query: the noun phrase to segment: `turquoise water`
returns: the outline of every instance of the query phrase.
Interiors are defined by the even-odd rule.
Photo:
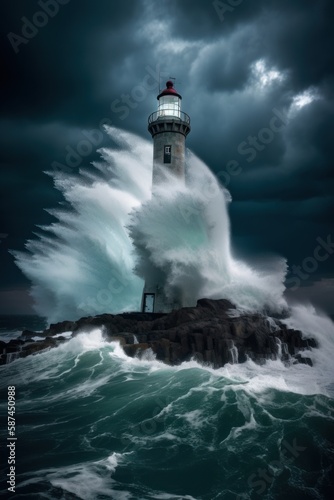
[[[329,389],[323,386],[325,370],[319,352],[315,354],[318,367],[298,365],[287,368],[279,361],[271,361],[260,367],[250,362],[241,365],[228,365],[218,371],[190,362],[177,367],[167,367],[148,355],[144,360],[128,358],[117,343],[105,343],[101,330],[81,334],[55,349],[22,359],[1,367],[1,412],[6,413],[5,397],[7,385],[16,385],[17,444],[16,449],[16,493],[8,493],[5,481],[1,490],[3,498],[42,499],[194,499],[198,500],[231,499],[333,499],[332,479],[333,473],[334,401]],[[2,472],[7,473],[7,464],[2,461]],[[7,437],[2,426],[2,439]]]

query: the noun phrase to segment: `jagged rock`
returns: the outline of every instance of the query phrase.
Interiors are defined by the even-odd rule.
[[[119,342],[123,347],[126,344],[132,344],[135,342],[127,342],[125,337],[121,336],[112,336],[108,339],[112,342]]]
[[[312,361],[309,357],[304,357],[300,355],[302,354],[297,354],[293,357],[295,358],[294,364],[300,363],[310,365],[308,366],[313,366],[313,362]]]
[[[49,328],[45,330],[42,334],[42,336],[52,336],[57,334],[75,330],[76,326],[76,322],[70,321],[64,321],[59,323],[53,324],[51,324]],[[35,334],[33,335],[37,335],[39,334]]]
[[[51,337],[47,337],[47,338],[40,342],[35,342],[29,343],[23,346],[22,349],[22,356],[26,356],[40,351],[51,347],[55,347],[57,345],[61,342],[60,338],[55,339]],[[63,337],[63,341],[66,340]]]
[[[24,330],[21,335],[20,338],[23,339],[31,339],[37,335],[39,335],[34,332],[29,330]]]
[[[245,337],[246,329],[246,323],[240,319],[233,321],[231,325],[231,331],[232,335],[237,336],[235,337],[243,338]]]
[[[177,364],[195,357],[200,362],[208,363],[217,368],[235,360],[235,347],[238,352],[238,362],[243,363],[249,358],[258,363],[262,363],[267,359],[276,359],[280,349],[282,353],[281,359],[286,362],[293,355],[292,362],[297,362],[311,364],[311,359],[298,354],[299,351],[317,347],[315,339],[304,339],[301,332],[287,328],[280,320],[276,319],[269,322],[265,315],[257,314],[235,314],[235,306],[226,299],[215,300],[203,298],[198,301],[196,307],[188,307],[173,311],[168,314],[124,313],[118,315],[108,314],[84,317],[75,322],[65,321],[52,325],[41,334],[28,331],[23,332],[21,337],[6,344],[0,342],[1,363],[7,362],[7,353],[17,352],[19,356],[25,356],[57,345],[65,339],[53,336],[72,330],[74,336],[82,332],[88,332],[96,328],[103,328],[104,337],[110,341],[119,341],[127,355],[136,356],[151,348],[157,359],[169,364]],[[46,337],[43,341],[32,342],[31,338],[36,335]]]
[[[230,300],[225,299],[211,300],[213,299],[202,298],[204,299],[199,299],[197,302],[197,308],[206,308],[212,311],[216,314],[220,314],[225,313],[230,309],[236,309],[236,306],[229,301]]]
[[[123,349],[126,354],[131,357],[136,357],[134,356],[138,355],[151,347],[148,343],[139,343],[137,344],[125,344],[123,345]]]

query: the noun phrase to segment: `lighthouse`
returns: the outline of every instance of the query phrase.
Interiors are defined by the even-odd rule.
[[[185,141],[186,137],[190,131],[190,117],[185,113],[181,111],[181,103],[182,97],[176,90],[172,81],[170,80],[166,82],[166,88],[157,96],[158,104],[158,109],[148,117],[148,129],[152,136],[154,145],[153,156],[153,191],[155,185],[163,181],[164,177],[163,175],[164,169],[185,181]]]
[[[170,80],[166,82],[166,88],[157,96],[158,104],[157,110],[150,115],[148,119],[148,129],[153,139],[153,167],[152,190],[153,194],[156,186],[165,181],[164,172],[174,175],[185,183],[186,172],[185,171],[185,140],[190,131],[190,117],[181,110],[181,96],[174,87],[174,82]],[[167,298],[159,281],[158,277],[159,273],[156,271],[145,277],[145,283],[142,302],[142,311],[152,313],[169,312],[174,309],[182,307],[182,297]]]

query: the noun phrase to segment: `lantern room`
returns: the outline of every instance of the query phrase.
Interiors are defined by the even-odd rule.
[[[158,107],[158,117],[167,116],[173,116],[181,119],[181,101],[182,97],[174,88],[174,83],[170,80],[166,82],[166,87],[157,97],[159,102]]]

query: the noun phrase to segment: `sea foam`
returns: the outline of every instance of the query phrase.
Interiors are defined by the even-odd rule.
[[[41,227],[37,238],[27,241],[25,252],[14,252],[16,263],[32,283],[31,293],[34,299],[36,311],[51,322],[65,319],[76,319],[84,315],[139,310],[145,275],[156,277],[168,298],[181,292],[186,305],[195,305],[198,298],[228,298],[242,310],[271,310],[280,311],[287,306],[283,296],[286,261],[278,257],[271,270],[264,272],[235,259],[231,248],[229,219],[227,209],[230,196],[205,164],[192,153],[188,152],[186,185],[166,172],[164,185],[156,186],[152,195],[152,146],[150,142],[127,132],[108,127],[107,132],[116,145],[112,148],[100,149],[102,161],[94,163],[90,171],[81,170],[77,175],[61,172],[51,172],[55,188],[62,192],[66,205],[48,211],[55,217],[55,222]]]

